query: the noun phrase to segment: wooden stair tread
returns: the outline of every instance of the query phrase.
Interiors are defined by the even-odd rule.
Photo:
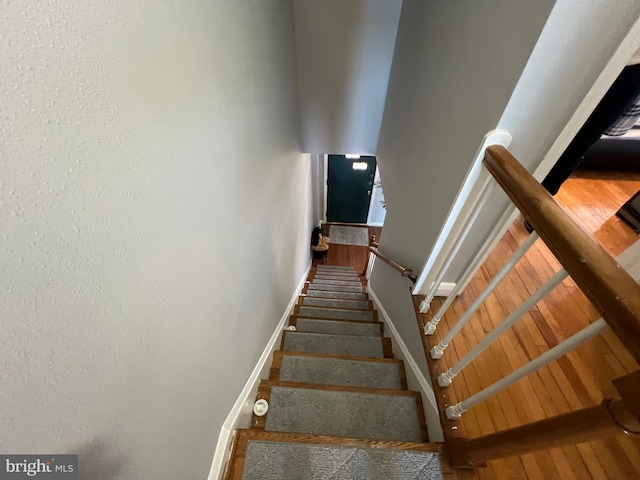
[[[247,448],[249,441],[283,442],[352,447],[390,449],[390,450],[438,453],[440,457],[440,462],[444,479],[449,480],[462,480],[478,478],[475,471],[457,471],[452,469],[448,461],[444,444],[440,443],[421,443],[386,440],[366,439],[286,432],[275,432],[256,429],[238,429],[234,437],[231,449],[231,456],[224,476],[224,480],[241,480]]]
[[[280,381],[266,380],[262,380],[260,383],[259,390],[266,389],[273,387],[301,388],[308,389],[334,391],[353,393],[361,393],[381,395],[399,396],[416,397],[420,397],[420,393],[415,391],[405,390],[385,389],[345,386],[339,386],[319,384]]]

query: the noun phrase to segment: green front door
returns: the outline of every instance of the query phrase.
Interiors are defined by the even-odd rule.
[[[355,223],[366,223],[367,219],[376,166],[376,160],[374,156],[363,156],[357,159],[349,159],[342,155],[328,155],[327,207],[327,221],[332,222]]]

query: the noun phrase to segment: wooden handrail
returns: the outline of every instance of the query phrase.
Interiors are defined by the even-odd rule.
[[[369,251],[381,260],[389,265],[396,270],[400,272],[403,277],[411,277],[414,273],[412,269],[403,266],[394,261],[387,257],[383,254],[375,247],[369,245]]]
[[[503,146],[494,146],[487,148],[483,162],[486,167],[569,274],[636,360],[640,363],[640,286],[594,238],[580,227],[575,221]]]

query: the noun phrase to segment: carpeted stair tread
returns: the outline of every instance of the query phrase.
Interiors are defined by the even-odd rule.
[[[250,440],[247,447],[242,480],[296,480],[301,479],[362,480],[439,480],[443,478],[437,453],[425,452],[401,451],[355,447],[344,447],[332,445],[317,445],[283,442],[269,442]]]
[[[342,335],[318,333],[313,333],[301,331],[285,331],[283,334],[282,349],[295,351],[357,356],[377,358],[384,358],[384,350],[381,336],[372,336]]]
[[[357,282],[362,283],[362,279],[360,277],[342,276],[315,275],[309,277],[309,281],[320,280],[331,280],[338,281]]]
[[[317,264],[315,268],[319,270],[325,270],[329,271],[333,270],[338,271],[346,271],[355,272],[354,268],[350,266],[329,265],[323,264]]]
[[[323,284],[313,284],[309,283],[307,290],[321,290],[328,291],[347,292],[362,293],[364,290],[362,285],[356,286],[335,285],[335,284],[331,285]]]
[[[336,280],[319,278],[315,278],[309,282],[313,284],[332,285],[339,285],[356,286],[360,286],[363,284],[358,280]]]
[[[363,438],[417,442],[423,441],[423,433],[415,394],[407,392],[387,391],[383,394],[357,391],[343,391],[330,389],[300,388],[273,385],[270,389],[269,408],[265,421],[265,430],[319,434]]]
[[[337,273],[331,272],[327,273],[323,272],[311,272],[311,276],[315,278],[334,278],[337,280],[345,279],[348,280],[360,280],[360,276],[353,273]]]
[[[363,300],[350,300],[336,299],[318,298],[304,297],[301,299],[303,305],[313,306],[330,307],[336,308],[359,309],[366,309],[370,308],[369,301]]]
[[[306,294],[307,297],[335,298],[337,299],[360,300],[367,300],[367,295],[363,293],[343,292],[336,292],[320,290],[313,290],[309,289]]]
[[[402,389],[402,383],[400,373],[400,367],[399,363],[383,362],[375,362],[359,360],[351,360],[334,358],[288,355],[283,355],[278,378],[282,381],[321,384],[353,386],[361,387],[391,389]]]
[[[297,307],[297,314],[301,316],[309,316],[319,318],[353,320],[368,321],[375,321],[373,311],[369,310],[355,310],[326,307],[316,307],[303,305]]]
[[[368,336],[381,336],[380,327],[380,322],[374,322],[350,321],[330,320],[314,319],[297,317],[296,322],[296,329],[300,331],[318,333],[345,335]]]

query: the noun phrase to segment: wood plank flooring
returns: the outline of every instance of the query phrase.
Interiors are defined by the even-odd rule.
[[[357,272],[362,272],[366,263],[368,256],[368,247],[362,246],[347,245],[331,244],[328,253],[326,265],[347,265],[352,266]],[[382,230],[382,227],[369,226],[364,228],[368,228],[369,235],[375,235],[379,241]],[[323,224],[322,227],[327,233],[331,239],[331,231],[330,233],[331,224]],[[323,262],[320,260],[313,260],[314,264]]]
[[[596,404],[606,397],[616,395],[611,380],[640,368],[612,333],[607,332],[517,383],[463,415],[458,431],[470,438]],[[447,390],[454,403],[488,386],[565,339],[598,318],[597,313],[569,278],[525,315],[521,320],[464,370]],[[489,462],[488,467],[468,474],[468,478],[493,479],[595,479],[628,480],[640,478],[640,437],[619,437]],[[619,174],[582,172],[566,182],[555,198],[615,256],[638,239],[629,227],[615,216],[616,210],[640,188],[640,173]],[[445,367],[451,366],[561,267],[543,243],[539,240],[480,308],[450,345],[441,361]],[[527,235],[519,218],[503,238],[464,292],[453,303],[433,337],[425,337],[425,347],[430,349],[456,321]],[[436,298],[430,307],[433,314],[440,306],[444,299]],[[420,315],[419,322],[423,323],[431,319],[431,313]]]

